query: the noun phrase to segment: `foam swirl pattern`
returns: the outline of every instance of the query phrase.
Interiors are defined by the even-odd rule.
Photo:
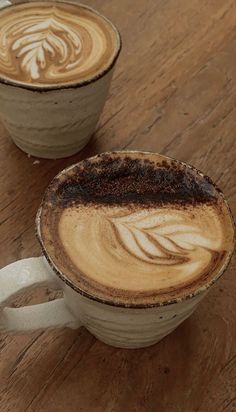
[[[119,36],[114,27],[105,19],[91,10],[82,6],[72,4],[52,2],[38,2],[34,3],[27,3],[12,7],[8,7],[0,11],[0,76],[9,80],[38,85],[66,84],[90,79],[107,69],[112,63],[119,49]]]
[[[95,209],[81,206],[77,208],[70,208],[63,212],[59,224],[59,236],[66,252],[77,269],[88,276],[94,281],[101,284],[110,289],[119,288],[128,294],[132,292],[146,294],[159,293],[169,291],[173,288],[186,286],[209,271],[220,254],[222,249],[222,227],[216,211],[210,206],[182,210],[170,208],[133,211],[116,208],[101,208]],[[88,253],[88,245],[92,252]]]

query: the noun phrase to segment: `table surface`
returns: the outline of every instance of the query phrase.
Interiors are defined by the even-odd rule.
[[[40,247],[35,238],[34,217],[44,190],[54,175],[66,166],[96,153],[119,149],[137,149],[155,151],[189,162],[213,178],[226,194],[234,215],[236,211],[236,140],[235,136],[236,126],[236,0],[108,0],[86,1],[113,20],[119,28],[123,38],[123,48],[115,73],[108,100],[96,131],[89,145],[79,154],[68,159],[36,161],[16,148],[0,124],[0,267],[19,259],[40,254]],[[236,412],[236,303],[235,258],[228,270],[212,289],[197,311],[173,333],[155,346],[140,350],[123,350],[109,347],[95,339],[83,328],[76,331],[65,329],[14,336],[2,335],[0,339],[0,412],[42,412],[92,412],[135,412]],[[22,297],[20,303],[33,303],[54,298],[49,290],[40,290]]]

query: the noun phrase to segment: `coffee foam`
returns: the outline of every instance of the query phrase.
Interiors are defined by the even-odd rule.
[[[25,3],[5,8],[0,11],[0,76],[6,79],[28,84],[41,85],[66,84],[74,82],[85,81],[97,76],[108,68],[114,60],[119,50],[120,42],[118,33],[111,23],[90,9],[83,6],[68,3],[50,2],[43,2]]]
[[[63,173],[53,181],[47,192],[42,206],[40,229],[42,243],[50,259],[65,276],[81,291],[105,301],[112,301],[117,304],[145,305],[159,303],[191,293],[213,279],[229,257],[233,241],[233,229],[230,214],[221,194],[214,187],[209,179],[187,166],[157,155],[139,155],[132,153],[127,156],[120,154],[105,155],[83,162]]]

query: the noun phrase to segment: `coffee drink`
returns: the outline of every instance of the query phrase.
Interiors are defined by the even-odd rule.
[[[46,192],[39,214],[40,223],[39,232],[42,246],[49,260],[58,271],[83,294],[94,297],[105,302],[111,301],[117,305],[140,306],[160,304],[172,300],[177,300],[187,295],[191,295],[219,276],[231,254],[233,241],[233,227],[231,215],[221,192],[213,184],[210,179],[186,164],[156,154],[132,152],[116,152],[109,154],[103,154],[79,163],[65,170],[54,179]]]
[[[119,33],[111,22],[97,12],[85,6],[79,4],[77,0],[59,1],[33,1],[18,0],[16,4],[0,3],[0,118],[16,145],[25,152],[33,156],[53,159],[70,156],[81,150],[88,142],[94,131],[105,103],[114,70],[121,48],[121,42]]]
[[[42,85],[69,84],[74,82],[85,81],[95,77],[109,67],[116,56],[119,45],[118,33],[110,22],[89,8],[79,5],[64,2],[36,1],[37,2],[24,3],[11,7],[7,7],[0,11],[0,76],[5,79],[27,84]]]
[[[85,328],[102,342],[116,347],[129,348],[139,348],[153,345],[170,333],[193,313],[213,283],[226,270],[234,248],[234,231],[233,222],[228,205],[221,192],[210,179],[192,167],[172,159],[156,154],[126,151],[102,154],[79,163],[64,170],[55,177],[47,189],[37,215],[36,222],[38,238],[41,244],[44,256],[19,260],[0,270],[0,306],[0,332],[39,330],[55,327]],[[64,293],[56,300],[22,308],[11,308],[7,307],[21,293],[42,285],[60,290]]]

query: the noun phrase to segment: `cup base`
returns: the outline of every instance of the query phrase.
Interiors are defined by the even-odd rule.
[[[132,342],[120,342],[112,341],[104,339],[97,339],[99,340],[107,345],[118,348],[123,349],[139,349],[148,347],[153,346],[161,341],[166,335],[154,341],[152,341],[144,343],[136,342],[138,343]]]
[[[83,139],[83,142],[79,144],[79,143],[75,146],[76,145],[65,147],[45,147],[39,146],[37,147],[29,146],[25,144],[14,138],[12,138],[12,139],[16,146],[24,152],[31,156],[39,158],[50,159],[55,159],[66,158],[71,156],[74,155],[82,150],[88,143],[91,137],[91,135],[85,139]]]
[[[138,349],[145,348],[151,346],[152,346],[158,343],[168,335],[175,329],[175,327],[162,334],[159,334],[154,338],[145,339],[145,337],[142,339],[124,337],[121,341],[121,339],[113,339],[107,336],[102,336],[99,334],[95,333],[85,326],[88,331],[99,340],[104,343],[110,346],[123,349]]]

